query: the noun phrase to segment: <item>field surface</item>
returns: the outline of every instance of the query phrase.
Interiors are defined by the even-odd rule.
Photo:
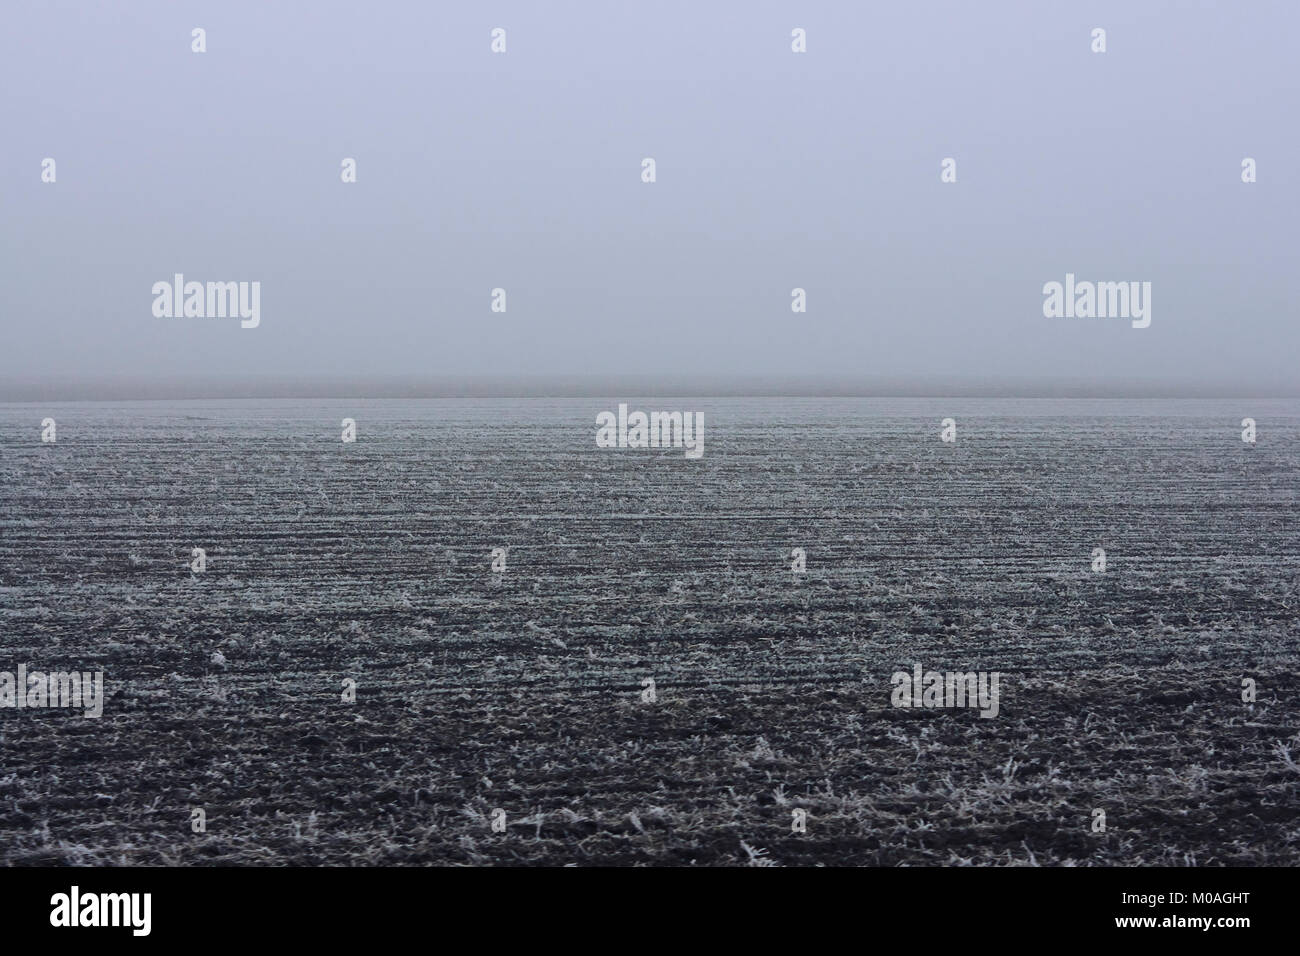
[[[0,669],[103,671],[106,701],[100,720],[57,709],[0,709],[0,864],[875,865],[1300,865],[1300,403],[1278,401],[626,400],[634,409],[703,411],[706,454],[595,447],[595,416],[620,400],[553,400],[0,404]],[[891,707],[892,673],[924,669],[1001,673],[1000,713]],[[1257,445],[1242,443],[1240,421],[1258,420]],[[944,417],[957,419],[957,443],[938,440]],[[57,443],[39,441],[44,417],[57,420]],[[791,549],[806,549],[807,573],[791,572]],[[357,420],[356,443],[339,441],[344,417]],[[489,571],[494,547],[507,549],[505,573]],[[194,547],[207,551],[207,571],[189,570]],[[807,833],[791,832],[794,809],[807,811]],[[1105,573],[1091,570],[1093,548],[1106,549]],[[1243,678],[1256,682],[1255,702],[1243,702]]]

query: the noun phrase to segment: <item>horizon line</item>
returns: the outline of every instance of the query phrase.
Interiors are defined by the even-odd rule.
[[[90,401],[160,401],[324,399],[590,398],[631,397],[776,398],[962,398],[1013,399],[1300,399],[1300,385],[1231,386],[1172,381],[1154,383],[1024,380],[994,384],[967,379],[861,380],[799,376],[581,376],[535,377],[445,376],[438,378],[391,377],[383,380],[362,377],[273,380],[263,377],[238,380],[157,380],[142,383],[108,379],[85,381],[13,381],[0,383],[0,403],[23,403]]]

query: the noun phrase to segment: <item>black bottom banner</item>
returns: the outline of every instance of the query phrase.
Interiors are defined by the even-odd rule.
[[[433,923],[520,933],[538,940],[555,932],[561,916],[572,936],[611,939],[608,931],[634,936],[664,932],[679,942],[687,926],[691,938],[737,937],[784,923],[792,932],[815,934],[852,923],[857,931],[922,926],[962,935],[962,925],[1006,939],[1019,931],[1050,932],[1048,939],[1187,939],[1193,935],[1229,946],[1263,928],[1270,937],[1294,925],[1288,871],[1271,869],[866,869],[748,872],[565,869],[547,874],[525,869],[445,869],[168,868],[162,869],[11,869],[0,871],[6,938],[79,935],[78,944],[114,936],[124,941],[342,943],[397,939]]]

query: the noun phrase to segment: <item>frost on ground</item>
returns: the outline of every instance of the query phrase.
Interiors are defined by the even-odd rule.
[[[702,409],[710,429],[706,455],[595,448],[597,401],[228,402],[0,407],[0,668],[103,670],[107,702],[99,721],[52,710],[0,710],[0,861],[11,864],[183,864],[1232,865],[1300,863],[1300,578],[1300,408],[1295,403],[673,400],[662,407]],[[928,669],[1002,672],[1000,715],[890,707],[890,674],[919,662]],[[1237,423],[1248,414],[1261,423],[1257,445],[1242,444]],[[959,442],[939,442],[939,419],[956,417]],[[58,419],[58,444],[40,444],[39,421]],[[339,442],[341,418],[357,419],[357,442]],[[789,571],[793,547],[807,549],[807,573]],[[508,550],[504,575],[488,571],[496,546]],[[790,832],[793,809],[807,810],[807,833]],[[1107,550],[1106,573],[1091,572],[1093,548]],[[203,574],[188,569],[193,547],[208,555]],[[1242,702],[1243,677],[1257,682],[1257,700]],[[641,702],[645,677],[655,679],[656,702]],[[191,832],[193,809],[205,811],[206,832]],[[356,681],[356,703],[343,702],[344,680]]]

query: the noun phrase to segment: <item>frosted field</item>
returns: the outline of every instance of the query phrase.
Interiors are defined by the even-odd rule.
[[[107,700],[99,721],[59,710],[0,709],[0,861],[11,864],[763,864],[931,865],[944,863],[1241,865],[1300,863],[1300,401],[730,400],[621,398],[634,409],[703,411],[706,452],[595,448],[595,416],[621,399],[0,404],[0,668],[103,670]],[[1002,672],[1000,714],[890,707],[890,674],[913,667]],[[957,444],[939,442],[939,419],[957,419]],[[490,550],[509,549],[505,575],[489,573]],[[40,444],[40,421],[57,420],[58,444]],[[1255,448],[1239,438],[1245,416],[1259,422]],[[791,548],[807,549],[807,573],[790,572]],[[807,809],[808,833],[791,833],[791,809]],[[192,547],[207,549],[206,573],[189,572]],[[357,443],[339,441],[342,418],[357,419]],[[1257,681],[1257,702],[1242,703],[1242,677]],[[1107,551],[1106,573],[1089,568],[1094,547]],[[645,677],[656,681],[657,703],[639,700]],[[488,826],[494,808],[507,811],[505,834]],[[192,809],[205,810],[206,833],[191,833]],[[355,704],[339,699],[346,679],[357,681]],[[1106,810],[1106,832],[1091,830],[1096,808]]]

